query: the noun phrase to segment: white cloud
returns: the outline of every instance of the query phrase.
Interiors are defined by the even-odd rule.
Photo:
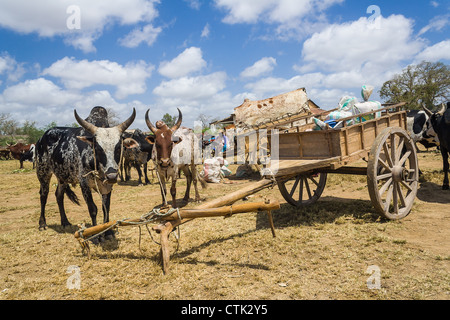
[[[155,6],[160,0],[139,0],[119,1],[99,0],[95,1],[87,0],[78,0],[74,2],[73,0],[60,0],[56,1],[50,0],[31,1],[25,0],[16,0],[14,1],[4,1],[0,2],[0,26],[22,33],[36,33],[40,36],[44,37],[63,36],[66,42],[77,48],[87,52],[95,50],[93,43],[99,36],[107,25],[113,23],[118,23],[122,25],[128,25],[140,22],[151,22],[158,14]],[[72,12],[67,13],[67,9],[74,4],[79,7],[79,13],[80,29],[69,29],[67,25],[67,20],[72,18]]]
[[[380,29],[373,28],[370,21],[365,17],[355,21],[330,25],[322,30],[315,33],[304,42],[303,46],[301,63],[292,68],[300,74],[289,78],[276,78],[272,77],[260,78],[254,82],[247,83],[244,87],[260,99],[265,98],[281,93],[305,87],[310,98],[325,108],[336,107],[340,97],[345,94],[360,97],[360,89],[362,85],[374,85],[377,92],[381,85],[404,67],[405,63],[411,63],[419,52],[424,56],[438,55],[442,50],[447,49],[448,43],[445,42],[423,51],[425,43],[422,39],[413,37],[413,22],[402,16],[394,15],[387,18],[379,17]],[[376,99],[378,95],[374,93],[372,98]],[[441,58],[448,54],[440,53]]]
[[[149,24],[141,28],[137,28],[133,30],[133,31],[123,38],[118,41],[123,46],[127,47],[132,48],[138,47],[141,43],[145,43],[149,46],[153,45],[163,28],[158,27],[156,28]]]
[[[51,107],[56,106],[64,105],[76,98],[78,95],[63,90],[51,81],[43,78],[37,78],[39,79],[28,80],[5,89],[3,93],[3,96],[6,101],[17,103],[23,105],[30,105],[34,104],[43,106],[46,105]]]
[[[143,61],[133,62],[129,62],[124,66],[112,61],[104,60],[96,60],[92,61],[84,60],[78,61],[73,58],[66,57],[54,63],[43,71],[43,75],[49,75],[60,79],[66,88],[80,90],[95,85],[110,85],[117,88],[115,95],[120,99],[124,98],[132,94],[143,94],[146,90],[146,80],[151,77],[153,66],[148,64]]]
[[[343,2],[343,0],[243,0],[215,0],[216,7],[225,11],[226,15],[223,19],[224,23],[232,24],[243,23],[251,24],[262,23],[277,24],[276,33],[279,38],[288,38],[294,36],[303,35],[311,32],[321,26],[323,18],[322,13],[332,5]]]
[[[153,93],[160,97],[179,99],[182,101],[191,101],[207,99],[213,96],[225,88],[227,76],[225,72],[217,72],[212,74],[193,77],[182,77],[168,81],[164,81],[157,87],[153,91]]]
[[[300,71],[305,70],[309,71],[318,68],[328,72],[362,71],[366,68],[372,71],[392,69],[400,66],[400,63],[413,57],[425,46],[422,40],[412,38],[412,21],[400,15],[393,15],[387,18],[379,17],[380,29],[374,28],[371,21],[364,16],[357,21],[341,24],[334,24],[319,32],[314,34],[304,42],[302,54],[305,65],[296,69]]]
[[[177,115],[176,108],[179,106],[183,113],[183,125],[193,127],[194,122],[200,114],[205,114],[214,118],[223,118],[229,115],[238,104],[236,104],[228,91],[223,91],[226,87],[227,76],[225,72],[217,72],[209,74],[193,77],[183,77],[163,82],[152,91],[157,97],[155,112],[161,116],[167,112],[172,115]]]
[[[210,34],[210,26],[208,22],[203,29],[201,33],[201,38],[208,38]]]
[[[206,61],[202,57],[202,49],[195,47],[191,47],[186,49],[179,55],[171,61],[165,61],[161,62],[158,70],[160,74],[166,77],[171,78],[177,78],[186,76],[191,73],[199,71],[205,67],[206,67]]]
[[[7,77],[8,81],[15,82],[19,80],[25,73],[26,72],[23,63],[19,63],[12,57],[8,54],[7,53],[3,53],[0,57],[0,75],[5,74]],[[1,85],[1,80],[0,83]]]
[[[251,66],[245,69],[245,70],[241,72],[240,76],[244,78],[248,78],[257,77],[270,72],[273,70],[277,63],[275,58],[271,57],[264,57],[256,62]]]
[[[417,55],[415,60],[418,62],[425,60],[425,61],[434,62],[441,60],[450,60],[450,40],[444,40],[432,46],[428,47]]]
[[[437,16],[432,19],[429,24],[424,27],[419,31],[418,36],[420,36],[429,31],[440,31],[450,24],[450,14],[446,14],[448,15],[443,15]]]
[[[200,0],[183,0],[188,3],[188,4],[192,9],[199,10],[201,6],[201,4]]]
[[[97,90],[83,93],[71,90],[67,90],[44,78],[38,78],[36,79],[31,79],[9,87],[0,94],[0,113],[9,113],[20,122],[27,120],[37,122],[37,127],[42,127],[54,121],[59,125],[66,125],[76,122],[73,113],[74,108],[84,119],[88,115],[91,109],[95,106],[103,106],[106,108],[112,108],[121,119],[126,119],[131,113],[132,108],[135,107],[138,114],[132,127],[146,130],[144,119],[145,110],[149,107],[136,100],[126,103],[119,103],[105,90]]]

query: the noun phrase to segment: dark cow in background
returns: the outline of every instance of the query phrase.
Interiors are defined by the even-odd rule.
[[[97,224],[97,207],[93,201],[91,189],[98,191],[102,195],[103,221],[108,223],[112,187],[117,181],[123,133],[134,121],[136,113],[134,109],[132,115],[120,125],[110,128],[108,122],[106,109],[99,107],[94,107],[86,120],[81,119],[75,110],[74,115],[81,128],[57,127],[47,130],[36,145],[36,171],[40,184],[40,191],[41,213],[39,224],[39,230],[46,229],[45,208],[48,196],[50,180],[53,173],[59,182],[55,193],[61,218],[61,225],[66,226],[70,225],[64,209],[64,193],[75,203],[80,204],[76,195],[70,188],[69,184],[75,185],[80,184],[83,197],[87,204],[93,226]],[[124,145],[129,148],[137,146],[137,142],[129,138],[123,141]]]
[[[415,144],[418,143],[422,144],[426,149],[439,146],[439,140],[436,133],[433,128],[426,112],[422,110],[412,110],[407,112],[407,129]]]
[[[28,152],[33,145],[34,148],[34,144],[30,144],[16,143],[17,144],[8,146],[10,151],[13,158],[20,161],[20,169],[23,169],[23,165],[24,159],[22,158],[24,153]]]
[[[449,189],[449,181],[448,177],[449,165],[448,158],[450,151],[450,102],[447,102],[447,105],[442,104],[440,111],[434,113],[432,112],[424,106],[422,107],[427,114],[434,129],[438,136],[440,143],[440,149],[443,160],[443,164],[444,178],[443,182],[442,189],[447,190]]]
[[[138,184],[142,186],[142,174],[145,179],[145,184],[149,184],[150,182],[148,178],[148,162],[151,158],[153,148],[153,144],[149,143],[146,139],[152,141],[154,136],[145,135],[141,130],[137,129],[132,132],[125,132],[124,135],[125,138],[131,138],[138,142],[140,148],[123,148],[123,158],[121,163],[120,172],[120,177],[122,181],[129,181],[131,177],[131,167],[134,167],[137,171],[139,176],[138,180]],[[142,166],[143,174],[141,168]]]

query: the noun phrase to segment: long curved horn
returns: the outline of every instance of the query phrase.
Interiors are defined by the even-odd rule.
[[[77,114],[76,110],[74,110],[74,114],[77,121],[85,130],[94,135],[96,132],[98,128],[99,127],[97,127],[91,123],[90,123],[83,119]]]
[[[433,113],[427,108],[426,107],[424,103],[423,102],[422,107],[423,109],[428,116],[431,117]]]
[[[175,125],[170,129],[173,133],[174,132],[181,126],[182,120],[182,114],[179,108],[177,108],[178,112],[179,112],[179,116],[177,121]]]
[[[148,109],[145,115],[145,120],[148,127],[151,131],[155,134],[157,130],[153,125],[150,120],[148,114],[150,109]]]
[[[121,133],[125,131],[133,122],[135,120],[136,114],[135,108],[133,108],[133,112],[131,116],[126,120],[122,123],[120,125],[116,126],[118,128]]]
[[[446,110],[446,107],[444,103],[442,103],[442,105],[441,110],[437,113],[442,116]]]

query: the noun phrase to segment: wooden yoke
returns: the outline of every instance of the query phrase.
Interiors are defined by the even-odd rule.
[[[74,235],[79,242],[83,250],[90,256],[88,241],[90,237],[94,237],[99,234],[113,228],[120,226],[133,226],[151,223],[160,222],[160,224],[153,227],[153,230],[160,234],[161,253],[162,265],[164,274],[168,274],[169,268],[170,253],[169,246],[169,234],[178,226],[197,218],[216,217],[220,216],[229,217],[233,215],[246,212],[267,211],[270,225],[273,237],[275,237],[275,231],[271,211],[281,208],[279,202],[267,200],[262,202],[231,205],[235,202],[247,196],[255,193],[263,189],[273,186],[274,181],[270,179],[263,179],[232,193],[220,198],[205,203],[194,209],[180,209],[170,214],[157,217],[152,220],[147,220],[141,217],[140,219],[131,219],[117,220],[88,228],[81,227]]]
[[[241,199],[247,196],[255,193],[269,187],[273,186],[274,181],[270,179],[263,179],[255,183],[251,183],[250,185],[238,190],[223,197],[218,198],[205,203],[197,207],[197,209],[190,209],[192,215],[198,215],[201,210],[214,208],[227,211],[217,215],[215,216],[226,216],[230,215],[230,206],[227,210],[219,207],[228,206]],[[153,230],[160,234],[161,252],[162,265],[164,274],[168,274],[169,270],[169,265],[170,255],[168,238],[170,233],[178,226],[194,219],[194,217],[186,218],[180,213],[181,221],[177,216],[177,220],[167,221],[153,227]],[[271,201],[268,203],[257,203],[249,210],[240,212],[258,211],[261,205],[271,206],[261,210],[268,210],[268,216],[273,236],[275,237],[275,232],[271,212],[271,210],[278,209],[280,208],[278,201],[273,202]],[[238,208],[244,208],[243,205],[252,205],[251,203],[247,204],[232,206],[233,213],[239,213],[235,211]]]

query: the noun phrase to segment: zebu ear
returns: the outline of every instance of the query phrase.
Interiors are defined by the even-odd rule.
[[[155,143],[155,136],[151,135],[147,135],[145,139],[148,143],[153,144]]]
[[[125,140],[124,138],[123,145],[127,148],[135,148],[139,147],[139,143],[135,140],[131,138],[126,138]]]
[[[172,136],[172,142],[175,144],[177,144],[181,142],[182,140],[182,138],[178,136]]]
[[[88,145],[93,146],[94,138],[91,136],[77,136],[76,138],[84,142],[90,144]]]

